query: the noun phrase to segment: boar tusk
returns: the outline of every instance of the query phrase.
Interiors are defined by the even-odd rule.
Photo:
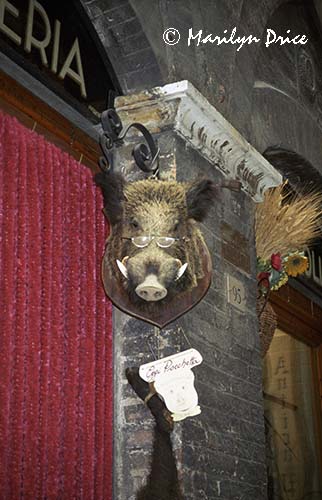
[[[116,262],[119,269],[123,276],[128,279],[128,272],[126,267],[125,266],[120,260],[116,259]]]
[[[121,261],[124,266],[126,266],[126,263],[129,258],[129,256],[125,256],[122,260],[123,261]]]
[[[177,280],[183,275],[187,268],[188,264],[189,263],[186,263],[182,265],[178,271],[177,275],[175,279],[176,280]]]

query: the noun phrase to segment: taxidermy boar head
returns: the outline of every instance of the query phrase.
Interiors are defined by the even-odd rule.
[[[195,287],[204,272],[200,251],[200,245],[204,245],[203,238],[196,224],[204,219],[214,199],[214,184],[209,180],[201,180],[192,184],[150,179],[126,183],[120,174],[103,172],[96,175],[95,181],[102,188],[105,206],[104,211],[111,224],[111,234],[108,240],[104,259],[111,268],[111,275],[120,282],[130,298],[130,302],[146,310],[156,307],[156,303],[169,304],[177,294]]]

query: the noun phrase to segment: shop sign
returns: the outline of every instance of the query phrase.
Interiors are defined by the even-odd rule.
[[[89,27],[84,24],[85,20],[84,13],[82,18],[81,7],[72,0],[62,4],[48,0],[0,0],[0,47],[8,56],[65,100],[76,107],[89,117],[98,119],[101,113],[106,107],[107,94],[109,90],[115,90],[113,73],[108,61],[104,59],[104,49],[99,51],[99,40],[95,38],[97,33],[89,34]]]

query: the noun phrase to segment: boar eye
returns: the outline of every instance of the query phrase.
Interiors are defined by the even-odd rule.
[[[176,220],[174,224],[173,231],[177,231],[179,226],[180,222],[179,220]]]
[[[130,222],[130,226],[134,229],[138,229],[139,227],[139,223],[135,220],[131,220]]]

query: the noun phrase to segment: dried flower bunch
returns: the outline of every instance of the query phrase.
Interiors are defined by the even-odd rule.
[[[322,197],[321,193],[309,191],[298,193],[291,192],[286,189],[286,182],[279,187],[269,190],[265,195],[264,201],[256,207],[256,217],[255,221],[258,280],[262,288],[276,290],[288,281],[289,276],[296,276],[305,272],[308,266],[308,262],[303,250],[321,233]]]
[[[304,273],[308,267],[308,260],[304,253],[305,252],[295,252],[282,256],[279,252],[272,255],[270,259],[265,261],[259,257],[257,260],[257,269],[258,273],[257,277],[261,286],[267,289],[276,290],[286,283],[287,283],[289,276],[295,277],[300,274]]]

